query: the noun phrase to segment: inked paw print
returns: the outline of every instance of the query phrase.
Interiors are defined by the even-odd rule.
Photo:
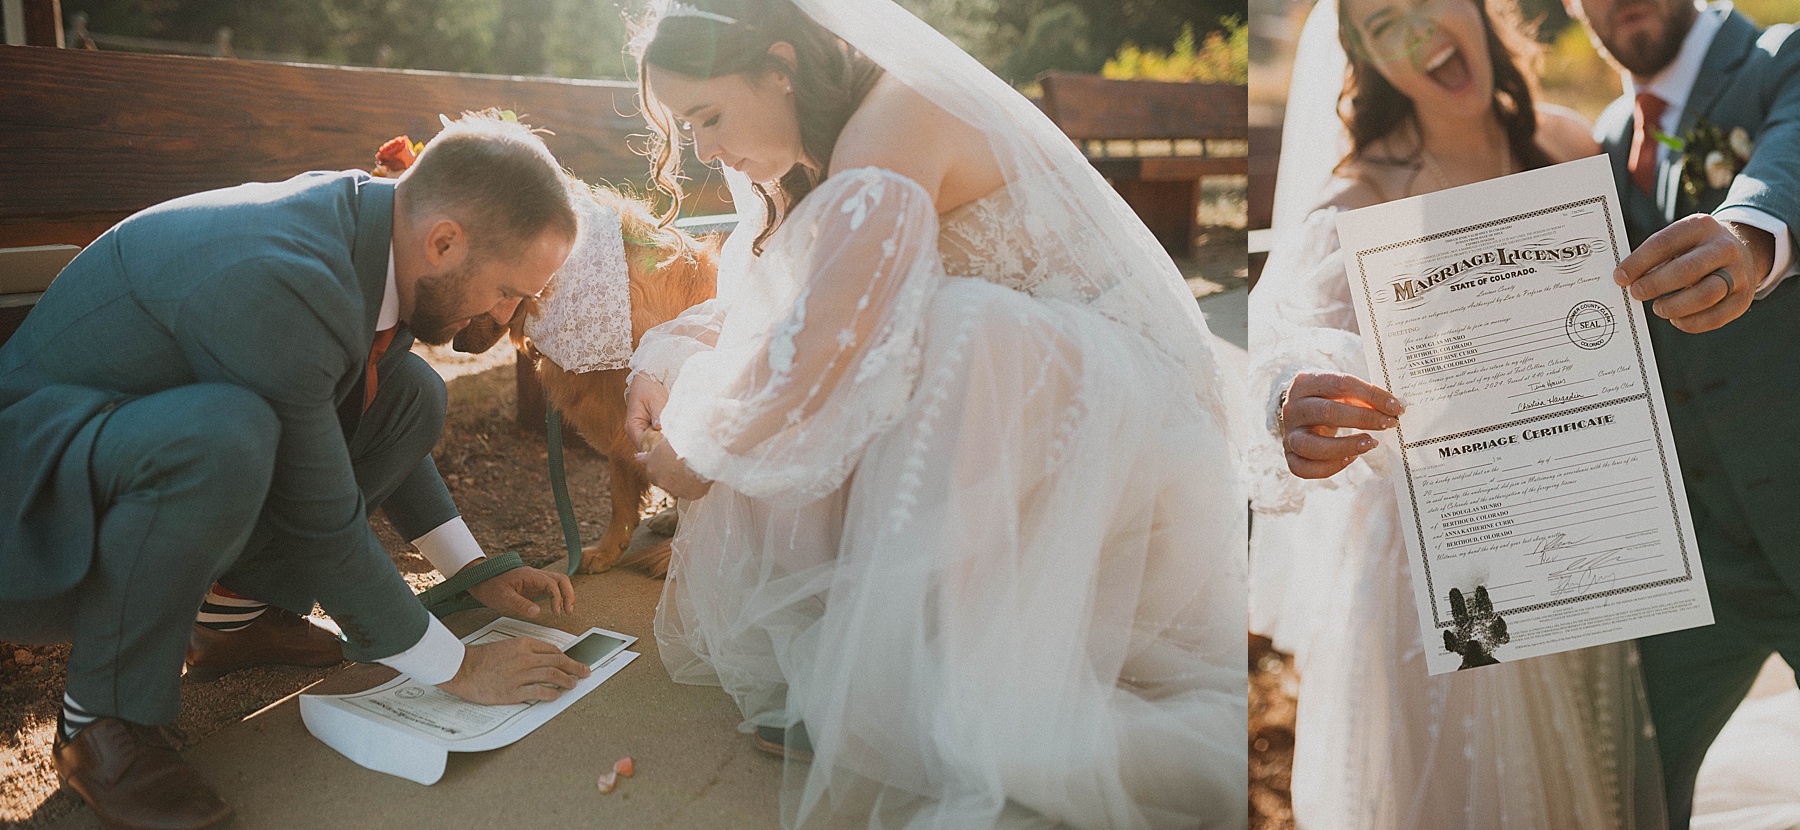
[[[1510,639],[1504,619],[1495,612],[1485,586],[1477,586],[1472,603],[1466,600],[1460,589],[1451,588],[1450,599],[1455,629],[1444,631],[1444,645],[1446,650],[1464,657],[1459,670],[1500,663],[1492,654],[1499,646],[1508,643]]]

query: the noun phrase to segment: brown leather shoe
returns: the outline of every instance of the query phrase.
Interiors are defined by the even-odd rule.
[[[258,665],[275,664],[315,667],[333,666],[343,661],[341,643],[333,633],[296,614],[271,606],[245,628],[225,633],[195,624],[186,654],[189,679],[209,683],[229,672]]]
[[[136,724],[112,717],[100,717],[79,732],[72,741],[65,741],[59,724],[53,746],[53,765],[60,781],[80,795],[89,805],[103,826],[112,830],[199,830],[218,826],[231,816],[232,810],[194,768],[181,759],[172,742],[158,728]]]

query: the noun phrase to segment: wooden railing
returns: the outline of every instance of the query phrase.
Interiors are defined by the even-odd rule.
[[[566,167],[589,181],[643,180],[648,165],[628,148],[628,136],[644,131],[634,112],[635,86],[624,82],[515,78],[22,47],[0,47],[0,184],[0,247],[57,243],[82,245],[133,211],[182,195],[252,181],[280,180],[305,171],[372,167],[374,149],[397,133],[426,138],[440,130],[439,115],[489,107],[512,109],[532,124],[555,132],[545,141]]]
[[[375,148],[399,133],[425,140],[441,128],[439,116],[492,107],[512,110],[532,125],[550,130],[545,142],[566,168],[591,183],[643,182],[649,165],[631,150],[631,137],[646,129],[635,113],[636,86],[626,82],[507,77],[131,54],[25,46],[0,47],[0,243],[0,343],[22,322],[38,295],[74,253],[130,213],[182,195],[248,182],[281,180],[307,171],[373,167]],[[722,180],[696,164],[689,210],[711,215],[730,209]],[[541,427],[542,409],[522,415],[520,422]]]
[[[1247,96],[1245,86],[1107,79],[1091,75],[1050,73],[1042,78],[1045,112],[1086,153],[1091,162],[1109,180],[1168,250],[1177,255],[1189,254],[1195,231],[1202,179],[1218,175],[1244,175],[1248,170]]]

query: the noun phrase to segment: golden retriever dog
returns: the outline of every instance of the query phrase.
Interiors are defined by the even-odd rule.
[[[624,405],[629,368],[570,372],[538,351],[525,335],[525,319],[536,311],[538,301],[526,299],[504,327],[487,315],[478,317],[454,338],[455,349],[476,354],[488,350],[504,335],[531,356],[546,398],[593,448],[609,460],[612,511],[610,522],[599,540],[584,547],[580,571],[587,573],[603,571],[620,564],[639,568],[659,577],[666,575],[670,553],[667,541],[634,554],[631,560],[621,563],[622,555],[630,543],[650,490],[646,472],[634,457],[638,451],[625,432]],[[629,280],[631,346],[635,349],[645,331],[677,317],[683,311],[715,296],[718,252],[715,240],[700,241],[675,228],[662,228],[648,203],[608,189],[581,187],[587,196],[616,211],[621,218]],[[543,302],[556,303],[556,291],[550,291]]]

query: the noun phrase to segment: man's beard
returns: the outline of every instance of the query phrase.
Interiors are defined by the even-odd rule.
[[[428,345],[439,346],[446,345],[469,318],[456,315],[465,301],[473,270],[470,263],[465,263],[460,267],[431,277],[420,279],[415,287],[414,308],[407,323],[415,339]]]
[[[1685,39],[1692,26],[1696,12],[1692,5],[1682,4],[1659,9],[1663,27],[1659,38],[1647,32],[1640,33],[1624,42],[1603,40],[1606,50],[1618,64],[1639,78],[1649,78],[1662,71],[1676,58]]]

